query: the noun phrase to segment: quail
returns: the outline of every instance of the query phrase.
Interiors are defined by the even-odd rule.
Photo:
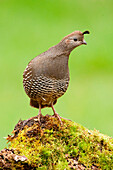
[[[45,107],[51,107],[54,113],[54,116],[57,117],[61,124],[62,124],[61,118],[57,112],[55,110],[53,105],[57,102],[57,99],[63,95],[66,91],[68,87],[70,78],[69,73],[68,63],[69,57],[70,54],[73,49],[83,44],[87,44],[85,40],[84,39],[84,34],[89,34],[89,31],[79,32],[81,31],[75,31],[70,34],[66,36],[56,45],[48,49],[48,50],[41,54],[36,57],[30,61],[23,74],[23,83],[24,89],[27,95],[29,96],[30,100],[30,104],[32,107],[39,108],[38,118],[40,122],[41,110],[41,109]]]

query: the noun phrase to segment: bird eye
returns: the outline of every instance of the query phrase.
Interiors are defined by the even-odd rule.
[[[77,38],[74,38],[74,41],[77,41]]]

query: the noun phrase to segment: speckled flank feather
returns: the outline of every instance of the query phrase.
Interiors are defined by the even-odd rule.
[[[51,102],[55,102],[56,103],[57,98],[61,97],[66,91],[68,87],[69,83],[69,78],[66,78],[61,80],[57,80],[53,78],[49,78],[42,75],[38,76],[37,75],[33,76],[32,73],[32,69],[30,65],[30,63],[26,68],[23,74],[23,83],[26,94],[33,100],[35,101],[34,105],[36,105],[33,107],[38,107],[38,104],[36,104],[36,101],[40,102],[43,106],[45,105],[49,107],[50,105],[51,107]],[[32,104],[34,102],[31,102],[31,106]]]
[[[30,65],[30,63],[26,68],[23,74],[23,84],[25,92],[28,94],[30,93],[30,91],[32,83],[32,69]]]

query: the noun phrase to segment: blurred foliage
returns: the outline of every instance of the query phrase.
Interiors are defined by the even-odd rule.
[[[54,0],[29,0],[25,1],[21,0],[0,0],[0,82],[0,92],[1,96],[0,101],[0,138],[1,148],[5,147],[5,140],[3,137],[7,136],[12,130],[19,119],[26,119],[35,115],[38,114],[38,110],[29,106],[29,99],[24,91],[22,83],[22,75],[25,68],[30,60],[39,54],[45,51],[50,47],[58,43],[66,35],[76,30],[84,31],[89,30],[92,34],[84,36],[88,44],[87,46],[82,46],[74,50],[71,55],[69,60],[70,74],[71,79],[69,88],[66,94],[58,100],[58,102],[55,106],[58,113],[62,116],[73,120],[91,129],[95,128],[108,135],[113,136],[113,121],[112,123],[113,115],[113,49],[112,45],[113,37],[113,0],[104,1],[106,0],[88,0],[84,1],[78,0],[57,0],[57,2]],[[51,109],[42,109],[42,114],[52,114]]]

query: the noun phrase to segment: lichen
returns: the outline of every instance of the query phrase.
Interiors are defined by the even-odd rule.
[[[59,122],[56,118],[46,115],[48,116],[42,117],[47,120],[41,125],[38,123],[34,123],[32,126],[28,127],[27,125],[22,129],[24,130],[19,131],[18,135],[10,140],[9,149],[14,149],[15,153],[16,154],[23,155],[28,158],[27,159],[26,163],[32,167],[36,167],[39,170],[49,170],[53,169],[57,170],[58,169],[62,170],[66,169],[67,170],[71,168],[75,169],[77,165],[81,165],[86,169],[94,169],[91,167],[94,167],[98,169],[107,170],[113,169],[113,139],[107,136],[100,133],[96,130],[92,131],[78,124],[68,120],[62,119],[63,125],[64,126],[60,126]]]

